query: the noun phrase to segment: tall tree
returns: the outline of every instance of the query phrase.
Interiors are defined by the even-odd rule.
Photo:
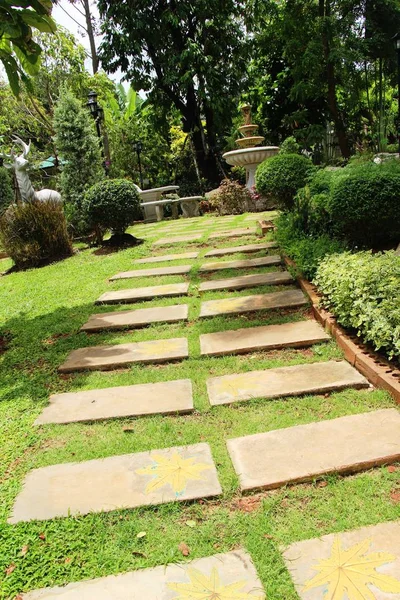
[[[193,3],[186,0],[128,0],[124,2],[115,2],[111,0],[99,0],[99,8],[103,24],[104,39],[100,49],[102,65],[113,73],[120,67],[137,90],[143,89],[165,104],[174,106],[180,112],[184,131],[190,134],[195,149],[198,166],[203,176],[210,180],[218,180],[220,176],[216,154],[220,136],[229,128],[231,120],[246,69],[246,57],[242,16],[244,0],[197,0]]]

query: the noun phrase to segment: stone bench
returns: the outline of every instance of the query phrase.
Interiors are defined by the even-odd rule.
[[[189,218],[199,216],[199,202],[202,198],[202,196],[192,196],[188,197],[169,199],[161,199],[154,201],[144,202],[139,205],[146,210],[150,207],[154,207],[155,209],[157,221],[162,221],[164,216],[163,206],[170,204],[172,209],[172,217],[177,220],[178,216],[178,204],[180,204],[182,209],[183,215],[185,218]]]

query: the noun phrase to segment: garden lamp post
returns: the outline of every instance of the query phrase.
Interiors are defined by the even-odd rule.
[[[398,106],[397,127],[398,145],[399,157],[400,159],[400,33],[397,33],[393,38],[394,45],[397,52],[398,68]]]
[[[87,106],[91,114],[95,121],[97,134],[99,139],[101,143],[101,149],[103,156],[104,160],[103,167],[107,176],[110,164],[108,137],[105,131],[103,131],[103,136],[101,125],[104,119],[104,110],[99,105],[97,101],[97,94],[94,90],[88,93],[88,99]]]
[[[142,143],[140,140],[136,140],[133,145],[135,150],[137,154],[139,170],[140,180],[141,189],[143,189],[143,178],[141,160],[141,154],[143,147]]]

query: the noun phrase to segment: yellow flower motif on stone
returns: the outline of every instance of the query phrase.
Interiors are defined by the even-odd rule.
[[[263,600],[266,596],[255,596],[241,591],[246,584],[245,580],[222,586],[217,569],[214,567],[211,572],[211,575],[208,577],[195,568],[187,568],[187,574],[191,583],[171,583],[167,584],[168,588],[178,593],[176,600]]]
[[[321,586],[327,586],[327,590],[323,596],[324,600],[376,600],[376,597],[369,587],[371,585],[384,592],[394,594],[400,593],[400,581],[389,575],[377,572],[377,568],[396,560],[396,556],[381,552],[368,552],[371,542],[368,538],[346,550],[342,548],[340,538],[336,537],[333,543],[331,557],[321,560],[313,569],[319,572],[312,579],[305,583],[304,591]]]
[[[169,458],[159,454],[152,454],[153,464],[137,470],[136,473],[142,475],[149,475],[153,478],[147,485],[145,492],[147,494],[151,493],[161,488],[165,485],[170,485],[177,496],[181,495],[185,491],[188,481],[193,480],[204,480],[201,474],[204,470],[212,469],[212,466],[205,463],[197,463],[195,458],[184,459],[178,452],[174,452]]]

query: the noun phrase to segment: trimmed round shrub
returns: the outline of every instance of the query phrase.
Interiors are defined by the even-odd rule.
[[[329,207],[334,231],[337,235],[346,239],[351,243],[362,247],[375,248],[383,244],[400,241],[400,162],[394,159],[380,164],[370,163],[349,169],[345,169],[343,174],[338,178],[334,180],[329,202]]]
[[[294,203],[294,199],[298,190],[304,187],[314,172],[315,168],[310,159],[298,154],[280,154],[272,158],[266,160],[258,166],[256,173],[256,188],[259,193],[273,200],[282,208],[288,210],[292,209]]]
[[[220,215],[237,214],[241,214],[247,211],[251,202],[251,196],[249,190],[244,186],[235,181],[228,179],[224,179],[216,192],[208,198],[212,208],[217,211]]]
[[[17,268],[26,268],[35,267],[48,262],[71,256],[73,251],[70,239],[67,230],[67,225],[62,206],[58,201],[36,202],[15,204],[11,205],[0,218],[0,238],[5,250],[13,260]]]
[[[136,186],[133,182],[123,179],[115,179],[101,181],[93,186],[86,192],[83,205],[85,214],[90,225],[96,229],[107,230],[111,230],[113,234],[122,235],[128,226],[133,222],[142,218],[139,196]]]
[[[300,152],[300,146],[293,135],[284,140],[280,146],[280,149],[279,154],[299,154]]]
[[[14,200],[14,196],[12,187],[11,178],[6,168],[0,166],[0,215],[4,213],[7,208],[12,204]]]

